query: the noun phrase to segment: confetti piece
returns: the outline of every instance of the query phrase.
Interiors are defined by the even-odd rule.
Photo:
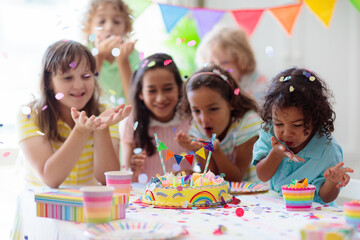
[[[182,37],[181,42],[183,42],[187,39],[185,38],[183,38]]]
[[[293,86],[290,86],[289,89],[290,92],[293,92],[295,90]]]
[[[308,79],[311,75],[311,73],[304,71],[303,70],[303,75],[305,75]]]
[[[181,186],[177,186],[177,190],[180,191],[184,190],[183,189],[183,187]]]
[[[231,69],[226,70],[230,73],[234,70],[232,69]]]
[[[21,110],[21,112],[25,115],[27,115],[31,113],[31,108],[28,106],[23,106]]]
[[[134,128],[133,126],[134,130],[134,132],[137,128],[138,126],[138,122],[137,120],[134,124]]]
[[[36,130],[37,133],[43,136],[45,135],[43,132],[37,131]]]
[[[10,152],[4,152],[3,155],[4,158],[8,157],[10,154]]]
[[[143,173],[138,176],[138,182],[142,184],[143,184],[147,183],[148,179],[148,178],[147,174]]]
[[[184,208],[188,208],[187,207],[189,203],[186,199],[185,203],[184,201],[182,207]]]
[[[215,231],[214,229],[213,235],[223,235],[223,233],[220,229],[216,229]]]
[[[172,166],[172,169],[177,172],[178,171],[180,171],[180,165],[176,163],[175,162]]]
[[[281,76],[279,80],[281,82],[285,81],[284,80],[284,76]]]
[[[6,52],[2,52],[2,56],[6,59],[8,59],[8,54]]]
[[[143,60],[144,58],[144,52],[140,52],[139,57],[140,60]]]
[[[154,61],[152,61],[148,63],[147,66],[149,68],[150,68],[156,65],[156,62]]]
[[[151,191],[153,191],[155,189],[156,185],[155,183],[151,183],[149,187],[147,188]]]
[[[93,33],[88,37],[90,38],[88,38],[90,42],[94,42],[96,38],[96,34],[94,33]]]
[[[120,49],[118,48],[113,48],[111,52],[114,57],[118,57],[120,54]]]
[[[143,148],[135,148],[134,150],[133,148],[133,153],[136,154],[141,154],[143,150],[141,149]]]
[[[291,76],[286,76],[283,81],[285,81],[283,82],[287,81],[291,79]]]
[[[315,79],[315,77],[314,76],[310,76],[309,80],[312,81],[316,80]]]
[[[235,211],[235,212],[238,217],[242,217],[244,214],[244,209],[242,208],[237,208]]]
[[[99,54],[97,53],[99,53],[97,48],[93,48],[91,51],[92,55],[95,56]]]
[[[173,132],[176,132],[176,127],[174,127],[173,130]]]
[[[30,119],[31,117],[31,115],[29,113],[26,117],[28,118],[26,119]]]
[[[270,57],[273,57],[274,55],[274,50],[272,46],[267,46],[265,49],[266,54]]]
[[[253,211],[255,214],[260,215],[262,213],[263,209],[262,207],[258,206],[256,206]]]
[[[196,41],[194,40],[192,40],[187,43],[187,44],[189,47],[194,46],[196,45]]]
[[[93,29],[98,30],[102,30],[104,28],[102,27],[96,27]]]
[[[116,92],[114,90],[110,89],[108,90],[110,94],[115,95],[116,95]]]
[[[117,102],[118,105],[120,105],[124,103],[125,103],[125,99],[123,97],[119,97],[121,98],[118,98],[116,102]]]
[[[175,41],[176,45],[180,45],[182,42],[181,43],[181,38],[178,37],[178,39],[177,37]]]
[[[240,91],[239,87],[238,89],[237,87],[234,91],[235,96],[236,95],[239,95]]]
[[[64,96],[64,94],[62,93],[57,93],[55,96],[55,97],[57,100],[61,100]]]
[[[164,66],[166,66],[170,64],[172,62],[174,62],[170,59],[164,61]]]
[[[110,102],[115,103],[116,101],[116,99],[114,95],[111,95],[110,98]]]

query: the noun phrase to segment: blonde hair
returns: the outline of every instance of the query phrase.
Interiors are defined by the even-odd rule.
[[[91,0],[89,4],[89,7],[87,12],[83,21],[84,28],[83,31],[86,35],[87,38],[92,34],[91,23],[95,14],[97,10],[101,5],[106,3],[110,3],[117,7],[121,13],[122,12],[124,14],[125,24],[126,25],[125,30],[126,35],[128,35],[132,30],[132,17],[131,19],[129,15],[131,15],[131,11],[127,5],[121,0]]]
[[[245,32],[241,29],[232,27],[221,26],[219,27],[215,27],[211,32],[207,33],[200,43],[196,53],[196,60],[199,65],[208,61],[209,48],[210,49],[214,47],[219,47],[226,52],[232,56],[237,63],[242,74],[246,74],[250,73],[254,71],[256,67],[256,62],[255,57],[247,36]]]

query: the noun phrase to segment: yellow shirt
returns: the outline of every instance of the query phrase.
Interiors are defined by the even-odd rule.
[[[97,183],[97,181],[94,176],[93,163],[93,135],[90,136],[84,148],[78,161],[70,173],[61,185],[93,185]],[[17,117],[17,124],[18,136],[19,142],[23,140],[31,137],[44,135],[35,123],[35,114],[36,114],[33,110],[32,113],[28,115],[26,115],[20,112]],[[40,177],[35,170],[31,168],[27,160],[25,158],[25,179],[27,183],[26,185],[30,187],[33,186],[45,186]],[[64,122],[60,118],[58,121],[58,128],[60,135],[66,139],[69,135],[72,129]],[[114,125],[109,127],[111,138],[115,138],[119,139],[118,125]],[[63,142],[57,142],[51,141],[51,145],[54,152],[60,148]]]

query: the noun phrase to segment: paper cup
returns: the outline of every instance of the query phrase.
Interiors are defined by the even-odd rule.
[[[356,228],[360,228],[360,202],[358,201],[354,201],[352,202],[345,202],[344,204],[344,208],[346,223],[350,225],[352,225]]]
[[[316,187],[312,185],[310,185],[306,188],[292,188],[285,186],[282,187],[282,192],[284,200],[286,207],[287,210],[294,211],[305,211],[310,209],[312,205],[314,195]]]
[[[128,171],[107,171],[109,172],[105,172],[106,181],[106,185],[112,187],[114,187],[114,192],[117,193],[125,193],[129,195],[130,195],[131,183],[133,173]]]
[[[90,186],[86,187],[82,187],[81,189],[83,196],[84,212],[85,218],[87,223],[105,223],[111,220],[112,205],[113,199],[113,194],[114,188],[106,186]]]

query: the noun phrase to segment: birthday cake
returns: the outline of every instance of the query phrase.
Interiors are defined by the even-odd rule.
[[[201,207],[214,207],[218,205],[223,205],[232,200],[232,196],[230,194],[230,188],[229,184],[221,175],[216,176],[210,171],[205,174],[201,173],[194,173],[191,175],[185,175],[184,173],[176,175],[169,173],[163,176],[158,175],[150,180],[146,187],[145,193],[142,197],[142,202],[146,204],[153,205],[157,207],[184,208]]]
[[[316,186],[309,184],[308,183],[306,178],[299,181],[297,180],[293,180],[287,185],[282,186],[282,192],[287,210],[299,211],[303,210],[307,210],[311,208],[313,200],[316,187]]]

